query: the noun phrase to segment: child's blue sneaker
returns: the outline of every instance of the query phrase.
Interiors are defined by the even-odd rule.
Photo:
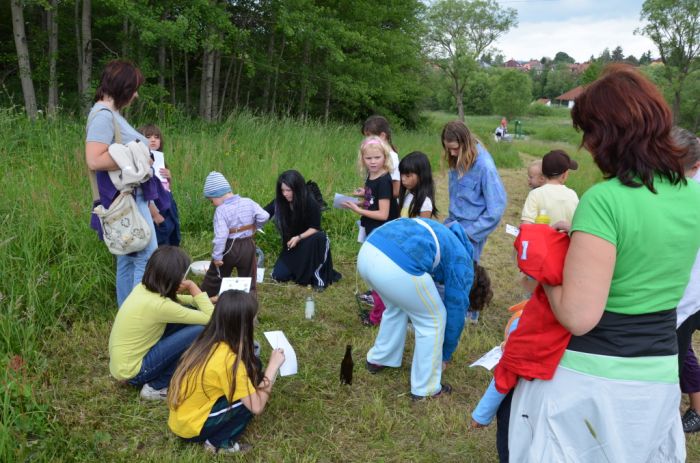
[[[480,312],[476,311],[468,310],[466,316],[466,322],[469,324],[477,325],[479,320],[479,316]]]

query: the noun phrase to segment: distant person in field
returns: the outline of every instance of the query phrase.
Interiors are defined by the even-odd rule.
[[[545,178],[542,173],[542,159],[538,159],[531,162],[528,166],[527,170],[528,182],[528,186],[531,190],[539,187],[545,184]]]
[[[569,230],[579,200],[575,191],[565,186],[570,170],[576,170],[578,165],[567,153],[561,150],[553,150],[543,156],[541,170],[546,182],[539,187],[531,190],[527,197],[521,213],[521,222],[526,223],[534,223],[537,216],[543,211],[550,217],[550,225],[557,229],[567,231]]]
[[[172,379],[168,395],[169,416],[168,427],[178,436],[189,442],[202,443],[205,449],[213,453],[222,454],[243,453],[251,449],[252,445],[241,442],[240,438],[253,416],[261,414],[270,398],[273,385],[280,367],[285,361],[284,351],[279,348],[272,351],[268,365],[264,372],[259,358],[255,356],[253,336],[258,306],[255,296],[241,291],[228,290],[222,293],[217,302],[214,314],[202,333],[184,354]]]
[[[138,89],[144,81],[144,77],[138,68],[128,61],[115,60],[108,63],[103,70],[95,95],[95,102],[88,116],[85,153],[88,168],[96,173],[96,180],[99,197],[94,206],[100,204],[107,209],[120,193],[114,185],[109,176],[109,171],[120,170],[108,151],[109,145],[116,142],[126,144],[136,139],[148,145],[148,139],[131,126],[119,112],[126,107],[138,97]],[[145,249],[132,254],[116,256],[116,284],[117,306],[121,306],[134,287],[140,283],[149,257],[157,247],[156,230],[152,227],[152,239]],[[151,223],[151,215],[147,205],[149,201],[156,200],[159,196],[160,183],[154,176],[135,189],[133,195],[139,211],[147,221]],[[102,230],[97,216],[92,213],[91,224],[102,240]]]
[[[445,223],[457,222],[464,230],[474,249],[474,260],[479,262],[488,236],[496,229],[506,208],[507,195],[492,157],[461,120],[447,123],[442,131],[441,138],[445,158],[449,167],[448,177],[449,183],[449,212]],[[478,311],[467,312],[469,323],[478,324]]]
[[[205,181],[203,191],[204,197],[210,201],[215,208],[213,220],[214,235],[210,265],[200,287],[211,297],[217,296],[221,288],[222,278],[230,277],[235,268],[239,277],[251,277],[251,292],[256,290],[257,263],[256,248],[254,237],[256,230],[264,226],[270,216],[260,205],[251,199],[234,194],[229,183],[221,173],[212,170],[208,175]]]
[[[152,255],[147,264],[142,282],[134,288],[117,313],[109,338],[110,372],[117,379],[141,388],[140,397],[149,400],[165,400],[170,380],[180,356],[202,331],[209,320],[214,308],[209,298],[193,281],[184,279],[192,260],[178,247],[165,245],[158,248]]]
[[[155,174],[161,182],[163,186],[162,194],[165,198],[165,201],[156,200],[149,203],[149,209],[154,223],[158,245],[167,245],[180,246],[181,237],[179,215],[176,202],[171,191],[171,172],[167,165],[162,151],[164,143],[163,136],[161,130],[157,125],[149,124],[138,129],[148,140],[149,148],[154,158],[154,166],[159,166]],[[166,208],[158,205],[170,205]]]
[[[321,227],[321,206],[309,192],[303,176],[296,169],[282,172],[276,181],[276,197],[264,208],[274,222],[280,234],[282,248],[272,271],[272,279],[281,282],[292,281],[301,285],[310,285],[319,291],[325,290],[329,285],[340,280],[341,274],[334,270],[333,265],[330,240]]]
[[[519,379],[513,396],[509,434],[510,460],[519,462],[566,461],[684,462],[686,458],[685,438],[679,413],[677,314],[676,309],[686,287],[700,244],[700,184],[686,180],[682,160],[686,152],[671,138],[672,113],[659,89],[638,71],[628,65],[608,65],[600,78],[585,88],[571,111],[574,128],[582,131],[582,146],[587,149],[606,179],[586,190],[575,212],[561,286],[543,286],[553,313],[572,336],[551,381]]]

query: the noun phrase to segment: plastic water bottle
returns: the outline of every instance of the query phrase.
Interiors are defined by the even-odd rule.
[[[315,314],[315,303],[314,299],[312,295],[309,295],[306,300],[305,307],[305,318],[309,320],[313,319],[313,318]]]
[[[535,224],[545,224],[549,225],[550,223],[550,218],[547,214],[546,210],[545,209],[541,209],[539,213],[535,219]]]

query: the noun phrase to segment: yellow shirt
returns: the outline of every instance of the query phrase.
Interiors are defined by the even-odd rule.
[[[208,323],[214,308],[207,294],[203,292],[196,297],[188,296],[178,296],[178,303],[148,290],[142,283],[134,288],[117,313],[109,338],[110,370],[112,376],[119,380],[129,380],[139,373],[143,359],[150,349],[160,340],[168,323],[191,324],[197,324],[204,325]],[[198,310],[188,308],[180,304],[194,305]]]
[[[233,369],[236,359],[236,355],[225,342],[220,342],[213,347],[213,353],[206,364],[203,377],[200,371],[190,371],[183,381],[181,388],[189,382],[191,393],[180,405],[176,410],[170,409],[168,424],[169,428],[177,435],[184,438],[199,436],[213,406],[218,399],[229,394],[233,375]],[[255,389],[248,376],[245,366],[240,362],[236,374],[235,390],[233,400],[235,402],[254,393]],[[240,406],[244,406],[241,402]]]

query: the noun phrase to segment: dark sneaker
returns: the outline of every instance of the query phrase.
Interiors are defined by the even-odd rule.
[[[452,390],[451,384],[444,383],[441,388],[441,390],[431,396],[418,396],[411,393],[411,399],[414,401],[421,401],[427,399],[435,399],[447,395],[451,394]]]
[[[375,374],[381,371],[386,368],[385,366],[372,363],[368,361],[366,361],[366,367],[368,371],[372,374]]]
[[[688,409],[682,418],[683,429],[685,433],[694,433],[700,431],[700,415],[696,411],[692,409]]]

